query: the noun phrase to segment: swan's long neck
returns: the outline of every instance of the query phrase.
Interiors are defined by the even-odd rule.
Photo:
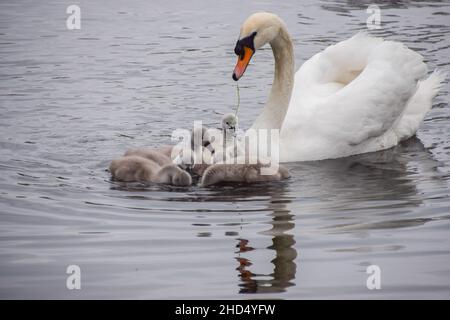
[[[254,129],[280,129],[288,109],[294,83],[294,74],[295,62],[292,42],[285,26],[281,26],[278,36],[270,42],[273,52],[275,60],[275,71],[273,83],[269,98],[262,112],[255,121],[252,127]]]

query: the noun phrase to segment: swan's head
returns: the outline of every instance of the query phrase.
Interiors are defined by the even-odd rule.
[[[255,51],[268,43],[272,42],[279,34],[280,30],[284,25],[283,21],[276,15],[268,12],[257,12],[248,17],[241,27],[240,34],[234,50],[236,55],[239,57],[233,73],[233,79],[236,81],[240,79],[244,73]]]

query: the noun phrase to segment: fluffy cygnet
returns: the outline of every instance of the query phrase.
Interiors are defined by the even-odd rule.
[[[143,182],[151,182],[175,185],[176,186],[188,186],[192,184],[191,176],[185,171],[173,164],[168,164],[161,166],[156,162],[140,156],[132,155],[128,155],[112,161],[109,168],[113,178],[116,180],[126,182],[134,182],[138,181]]]
[[[160,153],[170,158],[174,147],[173,145],[164,145],[156,149],[155,150]]]
[[[184,147],[179,145],[164,145],[154,149],[136,149],[127,151],[126,155],[139,155],[152,160],[159,161],[166,161],[168,157],[171,163],[179,164],[182,167],[186,165],[186,162],[191,162],[189,161],[184,161],[183,157],[183,153]],[[208,140],[206,134],[207,128],[203,126],[190,131],[189,140],[187,144],[189,150],[193,152],[197,151],[201,147],[208,148],[213,154],[213,149]],[[198,135],[200,142],[199,146],[195,144],[195,138],[197,134]],[[159,156],[160,154],[166,157],[165,159]],[[156,151],[159,155],[155,155]],[[154,159],[155,156],[158,158]]]
[[[238,118],[232,113],[228,113],[223,116],[221,121],[222,129],[222,136],[217,143],[213,144],[215,152],[214,155],[214,163],[224,163],[233,162],[233,159],[244,154],[239,145],[239,142],[236,136],[236,131],[238,127]]]
[[[290,174],[286,168],[280,165],[276,173],[272,175],[264,175],[261,173],[261,169],[268,166],[260,163],[252,164],[228,164],[222,163],[220,164],[215,164],[208,167],[203,174],[200,184],[202,186],[207,186],[224,182],[238,182],[247,183],[269,181],[276,181],[289,178]]]
[[[221,122],[222,129],[224,130],[224,133],[231,134],[235,134],[238,124],[238,118],[233,113],[230,113],[226,114],[222,117]]]
[[[171,164],[172,162],[171,158],[160,151],[152,149],[130,149],[123,155],[126,156],[138,156],[151,160],[155,162],[160,166],[165,166],[163,165]]]
[[[213,161],[205,161],[204,157],[209,154],[205,152],[207,148],[210,152],[209,153],[210,156],[214,151],[210,142],[207,135],[207,128],[203,126],[191,131],[189,144],[188,148],[174,149],[172,150],[172,154],[173,162],[178,165],[182,168],[186,170],[195,175],[201,176],[206,169]]]

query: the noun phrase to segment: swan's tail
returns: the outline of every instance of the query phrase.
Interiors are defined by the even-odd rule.
[[[413,136],[418,129],[426,114],[432,108],[432,100],[438,93],[441,88],[443,83],[447,77],[447,73],[436,69],[427,79],[418,82],[418,86],[417,90],[410,100],[400,120],[394,129],[400,141],[405,140]]]

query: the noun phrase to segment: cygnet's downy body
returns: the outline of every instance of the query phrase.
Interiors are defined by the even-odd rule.
[[[280,165],[279,165],[276,173],[270,175],[262,174],[261,169],[270,165],[264,165],[259,162],[255,164],[232,164],[222,163],[211,165],[205,170],[200,183],[201,186],[207,186],[226,182],[247,183],[270,181],[277,181],[289,178],[290,174],[286,168]]]
[[[178,186],[188,186],[192,184],[191,176],[185,171],[181,169],[176,165],[172,164],[160,165],[156,162],[140,156],[132,155],[128,155],[112,161],[109,168],[112,175],[113,179],[125,182],[150,182],[168,184]]]
[[[174,146],[172,145],[162,145],[154,150],[164,155],[169,158],[171,158],[172,153]]]
[[[139,156],[155,162],[160,166],[163,166],[168,164],[172,164],[172,161],[170,157],[164,154],[164,153],[157,150],[151,149],[130,149],[123,155],[126,156]]]

